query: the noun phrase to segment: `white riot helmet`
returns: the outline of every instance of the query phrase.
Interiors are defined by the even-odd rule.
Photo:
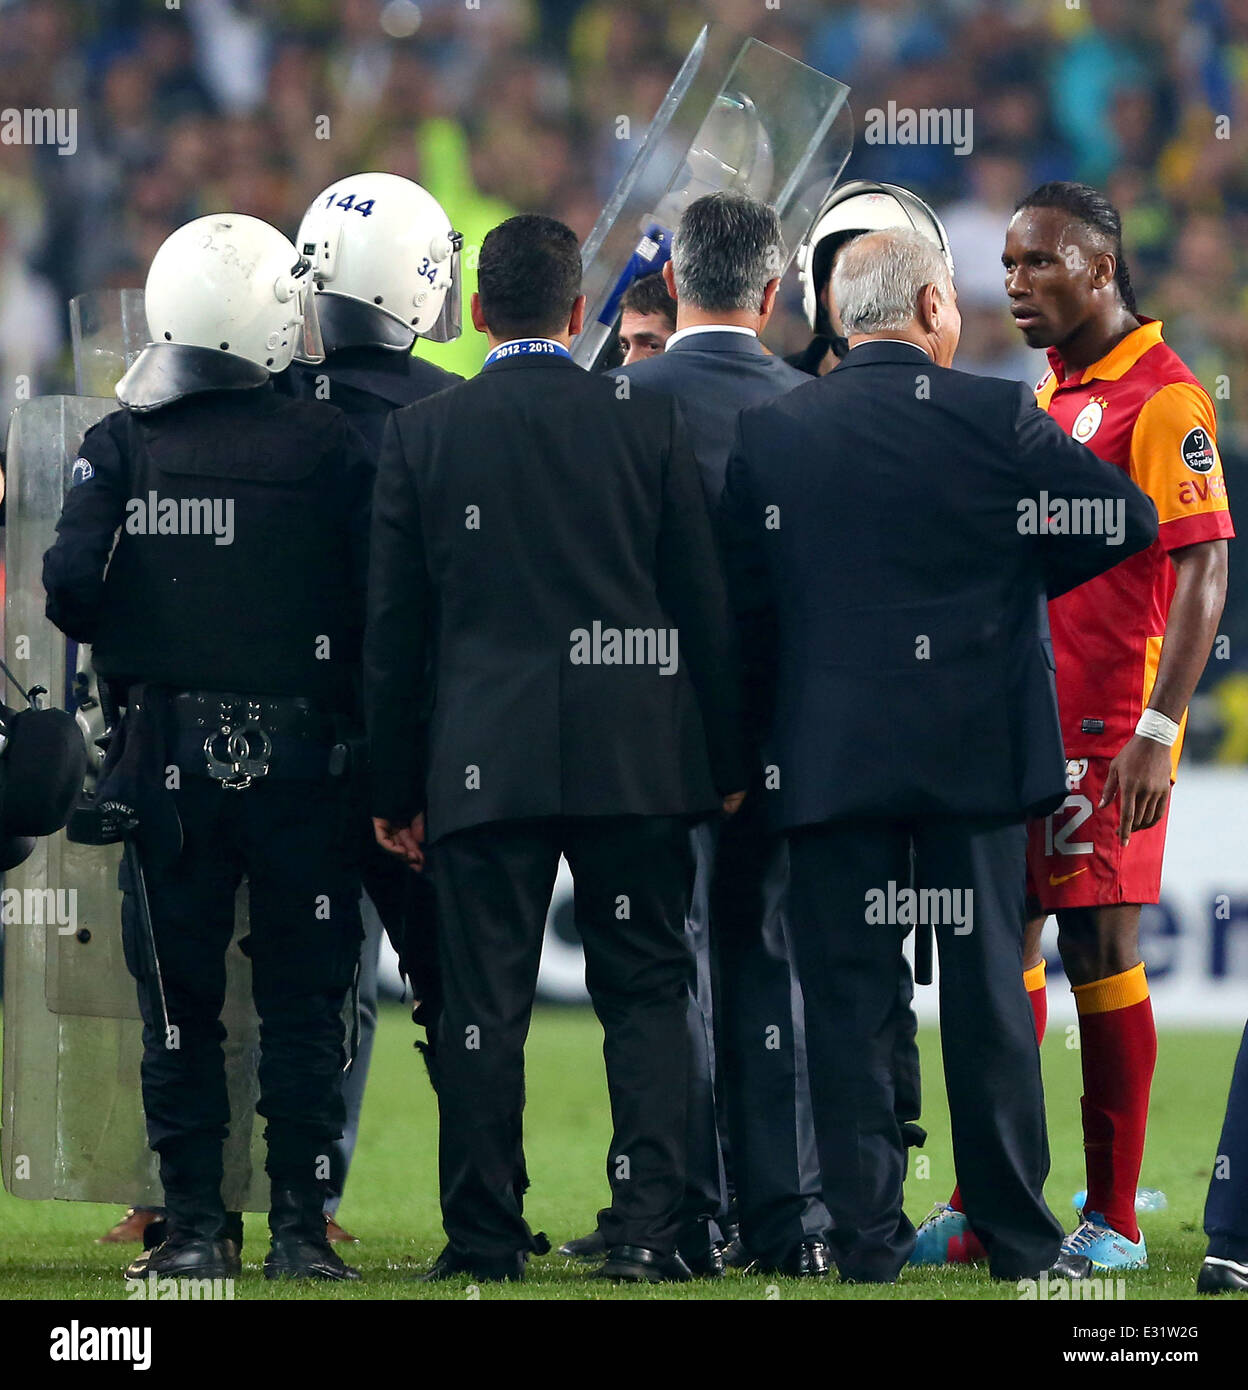
[[[195,219],[173,232],[156,251],[145,285],[145,307],[150,340],[114,389],[123,406],[136,411],[151,411],[198,392],[254,388],[288,367],[296,351],[304,361],[323,361],[310,264],[278,230],[258,218],[225,212]]]
[[[940,249],[953,276],[954,262],[945,230],[936,212],[923,200],[902,186],[858,180],[836,186],[825,199],[810,232],[796,252],[806,317],[812,330],[817,330],[820,290],[826,282],[836,251],[847,241],[864,232],[896,228],[917,230]]]
[[[145,307],[152,342],[173,343],[230,353],[276,374],[286,369],[295,353],[310,360],[322,360],[309,263],[300,257],[288,239],[274,227],[257,218],[240,214],[216,214],[194,219],[171,234],[156,252],[145,283]]]
[[[439,203],[420,185],[391,173],[363,172],[338,180],[315,199],[302,220],[297,239],[298,248],[312,262],[320,313],[331,348],[369,344],[408,351],[418,335],[442,343],[459,337],[461,329],[459,254],[462,240]]]

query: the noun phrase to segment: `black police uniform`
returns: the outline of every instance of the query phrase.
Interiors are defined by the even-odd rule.
[[[293,363],[274,383],[277,390],[303,400],[326,400],[348,414],[354,427],[367,441],[375,455],[379,454],[385,425],[394,409],[416,402],[464,379],[410,353],[374,345],[358,345],[330,348],[328,338],[326,361],[316,364]],[[318,308],[325,295],[318,296]]]
[[[464,379],[412,354],[409,347],[384,346],[393,323],[379,311],[330,293],[318,294],[318,314],[326,346],[326,359],[317,365],[295,362],[273,382],[276,389],[301,400],[327,400],[350,416],[352,425],[368,443],[374,463],[379,456],[385,427],[395,409],[417,402]],[[426,875],[417,875],[377,845],[369,818],[363,819],[363,883],[417,998],[415,1017],[433,1038],[439,999],[431,883]],[[340,1187],[344,1174],[334,1173]],[[426,1061],[433,1061],[426,1047]]]
[[[464,379],[414,355],[407,346],[384,346],[392,322],[379,312],[327,292],[318,295],[318,314],[327,352],[323,363],[294,363],[273,381],[277,390],[301,400],[326,400],[345,412],[378,458],[386,423],[394,412]],[[436,934],[432,885],[427,875],[417,874],[377,845],[370,818],[361,818],[363,886],[399,958],[401,971],[410,980],[416,1002],[414,1017],[433,1040],[440,1000],[436,960]],[[370,1030],[376,1018],[376,969],[361,968],[359,979],[359,1046],[347,1086],[348,1134],[357,1124],[371,1050]],[[331,1160],[331,1197],[341,1198],[351,1158],[351,1144],[345,1141],[336,1147]],[[433,1078],[434,1066],[430,1043],[421,1047]]]
[[[348,831],[361,806],[342,765],[358,724],[358,685],[373,461],[343,414],[329,404],[290,400],[271,390],[266,372],[224,353],[160,344],[146,379],[119,410],[88,431],[44,570],[48,617],[72,639],[91,643],[97,673],[126,705],[125,750],[145,800],[138,833],[171,1035],[141,987],[144,1024],[143,1093],[150,1145],[158,1152],[173,1242],[222,1240],[222,1146],[229,1119],[220,1022],[236,888],[248,879],[253,990],[261,1025],[260,1113],[266,1117],[274,1244],[265,1272],[345,1276],[326,1267],[322,1206],[327,1153],[342,1129],[343,1008],[360,942],[358,842]],[[128,965],[141,983],[146,967],[133,881],[123,872],[123,934]]]

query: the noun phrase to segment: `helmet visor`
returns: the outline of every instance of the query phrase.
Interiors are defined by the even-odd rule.
[[[440,312],[431,327],[420,336],[435,342],[449,342],[459,338],[462,331],[461,253],[462,235],[452,232],[453,249],[449,261],[450,285],[446,292]]]
[[[310,274],[296,292],[294,304],[296,340],[294,358],[306,364],[316,364],[324,361],[326,355],[317,310],[315,289]]]

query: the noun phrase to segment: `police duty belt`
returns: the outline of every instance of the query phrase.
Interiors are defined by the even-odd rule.
[[[240,719],[239,708],[224,701],[220,702],[220,725],[206,736],[203,744],[208,776],[221,782],[224,789],[239,790],[247,788],[253,781],[269,774],[272,751],[272,740],[261,723],[262,711],[259,701],[247,700]]]
[[[335,718],[318,703],[305,697],[249,695],[195,690],[180,692],[172,701],[180,761],[204,759],[201,771],[226,789],[241,790],[266,777],[341,776],[349,760],[335,728]]]

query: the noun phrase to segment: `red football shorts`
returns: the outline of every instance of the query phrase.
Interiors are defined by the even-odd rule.
[[[1125,904],[1151,904],[1159,901],[1163,857],[1170,802],[1161,821],[1148,830],[1134,832],[1125,848],[1118,837],[1120,802],[1118,798],[1102,810],[1097,810],[1111,759],[1106,758],[1068,759],[1067,768],[1068,796],[1050,816],[1031,821],[1028,827],[1027,892],[1047,913],[1069,908]]]

